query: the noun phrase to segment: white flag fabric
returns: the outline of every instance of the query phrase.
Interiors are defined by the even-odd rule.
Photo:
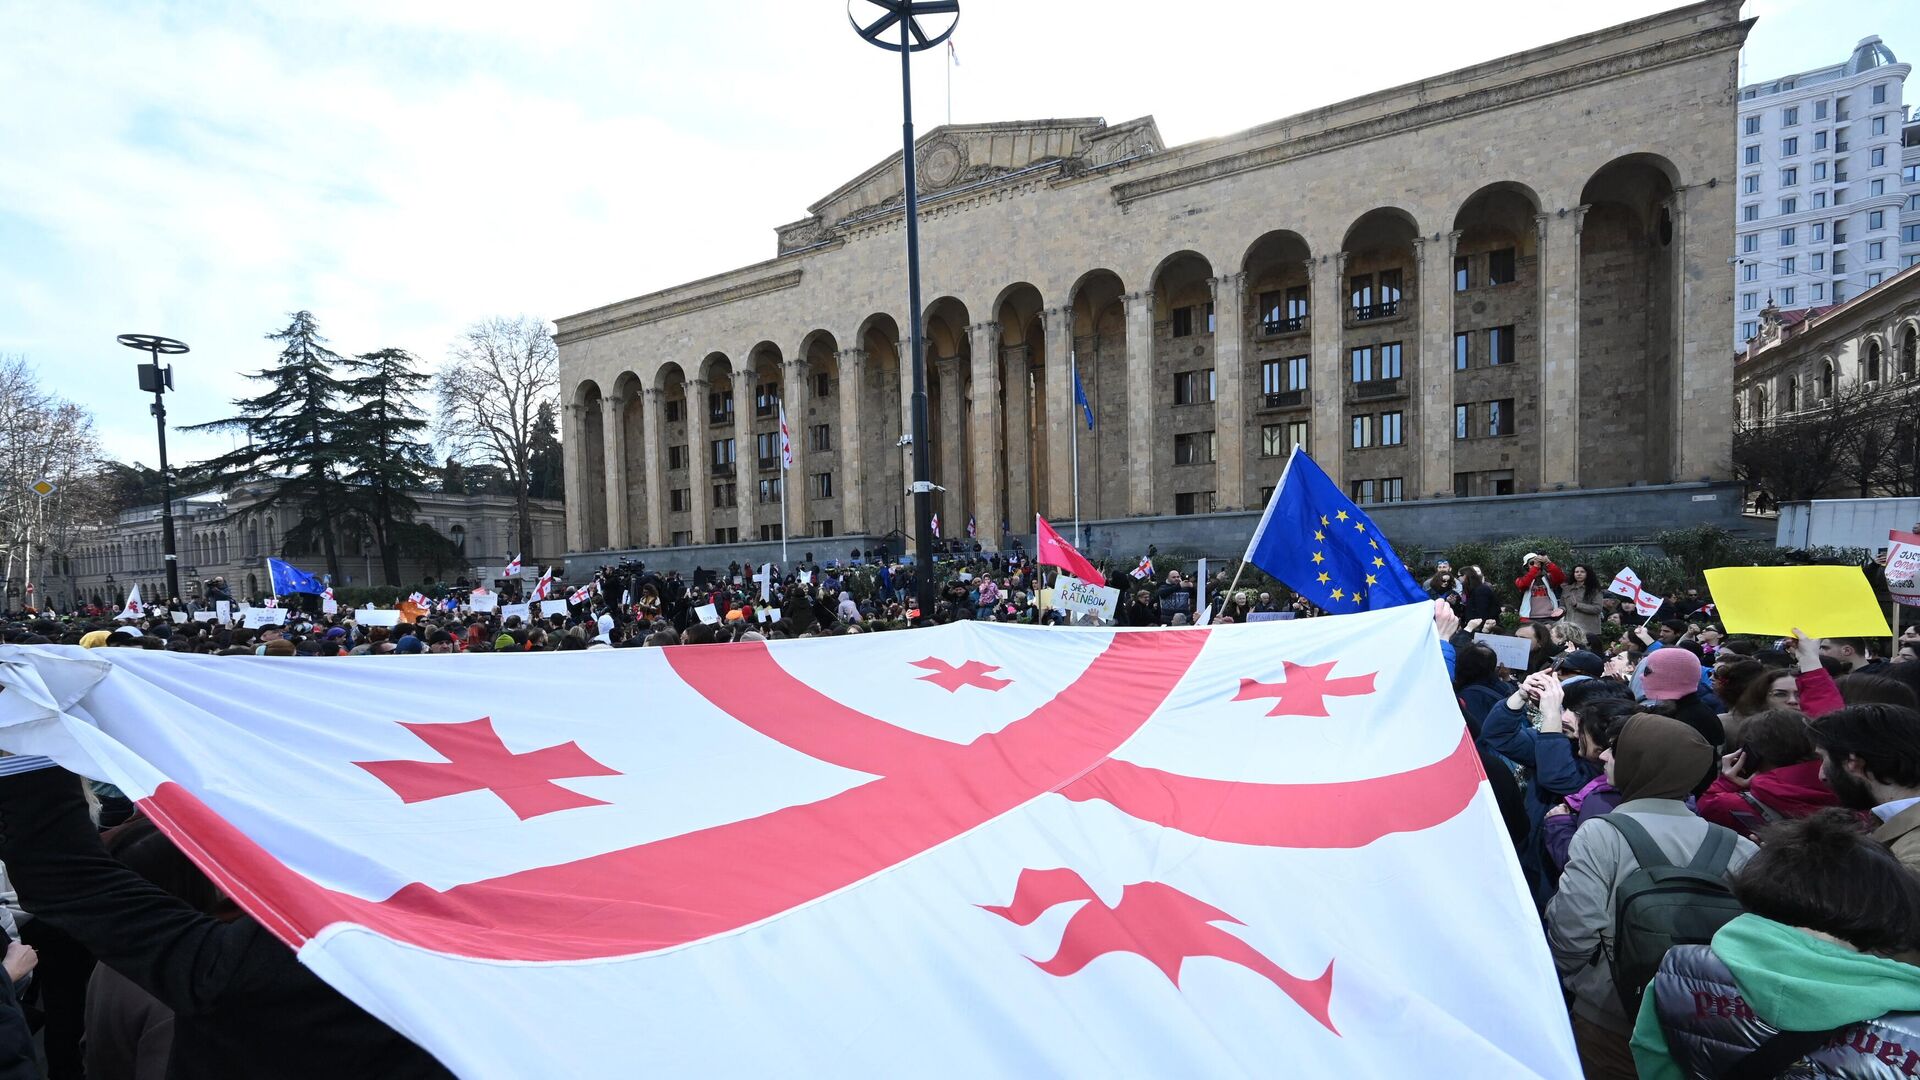
[[[791,442],[787,418],[784,409],[783,399],[778,407],[779,437],[783,471],[791,469],[792,463]]]
[[[467,1077],[634,1075],[1293,1076],[1578,1076],[1578,1062],[1537,917],[1452,695],[1424,605],[1330,618],[1205,629],[1053,629],[976,622],[847,638],[543,654],[299,660],[0,645],[0,745],[117,784],[313,971]]]
[[[144,615],[140,592],[140,587],[137,583],[132,586],[121,611],[115,615],[115,619],[136,619]]]
[[[515,577],[519,575],[522,569],[521,556],[517,553],[504,569],[503,577]]]
[[[1608,592],[1633,600],[1637,614],[1644,617],[1649,617],[1659,610],[1664,603],[1664,598],[1652,594],[1646,591],[1636,573],[1629,567],[1622,567],[1608,587]]]

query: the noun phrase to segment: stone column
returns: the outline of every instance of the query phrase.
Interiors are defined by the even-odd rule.
[[[624,395],[613,394],[602,397],[603,452],[607,523],[607,548],[617,550],[629,547],[627,513],[628,494],[625,461],[624,411],[627,399]]]
[[[1556,215],[1536,214],[1539,290],[1538,294],[1539,394],[1540,483],[1542,491],[1579,486],[1580,410],[1580,235],[1587,206],[1582,205]]]
[[[864,450],[861,401],[864,396],[865,349],[839,350],[839,468],[835,481],[840,503],[840,531],[857,535],[865,531],[862,455]],[[807,494],[804,482],[799,493],[804,499]],[[790,499],[797,493],[789,492]]]
[[[1007,511],[1005,518],[1012,533],[1026,533],[1032,526],[1034,507],[1031,479],[1031,464],[1033,429],[1030,407],[1030,368],[1029,347],[1024,344],[1002,348],[1002,358],[1006,377],[1004,426],[1005,438],[1004,457]]]
[[[1343,370],[1343,332],[1345,313],[1342,295],[1348,253],[1339,251],[1305,263],[1310,278],[1311,394],[1312,405],[1310,434],[1313,457],[1336,486],[1344,490],[1343,406],[1347,372]]]
[[[587,462],[585,405],[572,402],[565,407],[565,487],[567,499],[566,516],[567,547],[569,551],[585,551],[588,545],[590,515],[587,500],[586,466]],[[536,553],[528,553],[529,557],[537,557]]]
[[[968,432],[969,452],[972,466],[968,510],[976,524],[976,537],[987,549],[998,549],[1000,542],[999,524],[1002,519],[1002,483],[1000,441],[1000,324],[994,320],[971,325],[971,410]]]
[[[1414,413],[1417,476],[1409,493],[1414,497],[1446,497],[1452,494],[1453,431],[1451,422],[1454,392],[1453,341],[1455,300],[1452,271],[1460,230],[1445,234],[1444,242],[1415,239],[1420,295],[1419,382]]]
[[[742,374],[736,370],[733,380],[735,396],[734,435],[736,446],[735,472],[736,498],[734,518],[740,542],[756,540],[758,536],[755,519],[759,472],[756,441],[756,418],[754,407],[757,372],[750,370],[745,375],[746,394],[742,394],[743,382]],[[727,518],[716,509],[716,520],[723,523]],[[754,462],[754,467],[748,468],[744,462]]]
[[[711,448],[708,437],[708,382],[702,378],[686,383],[686,423],[688,436],[689,475],[691,515],[691,542],[696,545],[712,543],[710,500],[712,496]]]
[[[1072,383],[1073,313],[1071,307],[1045,308],[1042,312],[1045,340],[1044,391],[1048,423],[1047,442],[1048,459],[1045,463],[1047,496],[1045,515],[1056,521],[1072,519],[1072,455],[1071,442],[1084,427],[1084,420],[1074,400]],[[1018,531],[1024,532],[1032,522],[1018,524]]]
[[[1215,403],[1215,481],[1216,509],[1235,510],[1245,507],[1246,394],[1245,389],[1245,328],[1243,315],[1246,275],[1242,272],[1216,277],[1210,281],[1215,315],[1214,349],[1216,394]]]
[[[1154,375],[1154,299],[1152,290],[1143,290],[1124,296],[1126,337],[1128,429],[1128,512],[1133,515],[1154,514],[1161,509],[1156,502],[1153,434],[1155,426]]]
[[[669,484],[662,462],[664,434],[662,390],[648,387],[644,392],[643,430],[642,434],[646,488],[646,505],[649,546],[666,547],[670,538],[666,515],[666,494]]]
[[[806,442],[808,389],[807,382],[808,363],[803,359],[786,360],[783,365],[783,401],[787,419],[792,465],[780,473],[785,497],[782,527],[788,539],[804,535],[807,521],[807,494],[805,488]],[[797,479],[801,480],[797,488],[793,482]]]
[[[930,413],[937,404],[939,421],[937,437],[933,439],[932,481],[943,490],[936,492],[935,507],[942,517],[940,535],[945,539],[964,535],[966,479],[966,457],[963,437],[961,366],[958,356],[929,359],[929,366],[937,370],[939,391],[938,402],[930,402]]]
[[[1673,435],[1668,480],[1672,482],[1696,481],[1706,477],[1729,477],[1730,461],[1713,453],[1710,448],[1730,446],[1730,411],[1725,405],[1726,388],[1731,383],[1731,350],[1719,336],[1701,342],[1687,333],[1693,281],[1687,267],[1707,262],[1716,252],[1700,252],[1708,258],[1695,262],[1688,225],[1688,203],[1693,187],[1681,187],[1662,205],[1668,210],[1672,227],[1671,335],[1670,406],[1666,417],[1649,417],[1649,423],[1665,423]],[[1710,375],[1711,364],[1718,364],[1718,376]],[[1712,347],[1716,339],[1723,344],[1718,350]],[[1697,400],[1689,401],[1690,389]]]

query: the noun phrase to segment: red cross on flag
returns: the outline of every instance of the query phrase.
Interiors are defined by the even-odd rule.
[[[977,622],[855,637],[498,657],[467,653],[355,663],[276,663],[270,690],[249,663],[160,652],[0,646],[0,750],[38,755],[120,787],[310,969],[466,1077],[639,1075],[1213,1076],[1259,1072],[1348,1077],[1418,1069],[1429,1076],[1578,1076],[1579,1067],[1539,922],[1450,688],[1425,605],[1304,621],[1165,630],[1065,630]],[[527,694],[527,685],[566,685],[567,694]],[[645,710],[621,705],[646,686]]]
[[[550,595],[552,587],[552,568],[545,568],[542,573],[532,593],[531,599],[535,602],[547,599]]]
[[[1644,589],[1636,573],[1629,567],[1623,567],[1616,575],[1606,591],[1632,600],[1637,614],[1644,617],[1649,617],[1656,613],[1664,603],[1664,598],[1652,594]]]

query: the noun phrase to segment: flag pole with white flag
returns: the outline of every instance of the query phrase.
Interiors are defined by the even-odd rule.
[[[1421,1071],[1445,1077],[1579,1076],[1579,1064],[1539,921],[1470,736],[1432,718],[1456,710],[1428,604],[1268,626],[1074,632],[969,620],[915,632],[699,648],[425,657],[318,665],[125,649],[0,645],[0,748],[117,785],[238,904],[323,980],[468,1079],[639,1075],[1234,1076],[1280,1061],[1292,1075],[1350,1077],[1405,1070],[1381,1053],[1417,1046]],[[67,864],[10,834],[7,867],[20,892],[54,893]],[[53,786],[40,771],[0,776],[0,799]],[[651,712],[580,706],[624,699],[645,685]]]
[[[781,463],[780,491],[781,501],[781,546],[783,567],[788,563],[788,537],[787,488],[790,481],[789,473],[792,459],[790,433],[783,398],[778,401],[778,411]]]
[[[114,617],[118,619],[136,619],[142,616],[142,603],[139,584],[135,583],[131,588],[122,610]]]

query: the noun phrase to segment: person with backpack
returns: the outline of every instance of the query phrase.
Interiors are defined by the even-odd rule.
[[[1709,945],[1678,945],[1667,953],[1642,1002],[1631,1044],[1641,1080],[1741,1080],[1758,1077],[1880,1078],[1913,1075],[1920,1066],[1920,968],[1892,958],[1920,946],[1920,880],[1886,848],[1864,834],[1844,811],[1830,809],[1763,829],[1761,850],[1732,879],[1732,892],[1748,909],[1714,934]]]
[[[1177,616],[1186,616],[1182,623],[1189,623],[1193,615],[1194,593],[1192,587],[1183,583],[1180,572],[1175,570],[1168,573],[1166,581],[1158,591],[1158,605],[1161,625],[1174,625]]]
[[[1667,947],[1677,943],[1701,944],[1742,910],[1725,882],[1728,873],[1744,865],[1756,850],[1753,842],[1695,816],[1684,801],[1715,763],[1714,749],[1694,727],[1668,717],[1642,712],[1628,719],[1600,759],[1623,800],[1612,813],[1590,820],[1575,832],[1557,892],[1546,907],[1546,928],[1553,959],[1570,997],[1576,1047],[1588,1080],[1634,1080],[1636,1073],[1629,1042],[1641,992],[1654,975]]]

